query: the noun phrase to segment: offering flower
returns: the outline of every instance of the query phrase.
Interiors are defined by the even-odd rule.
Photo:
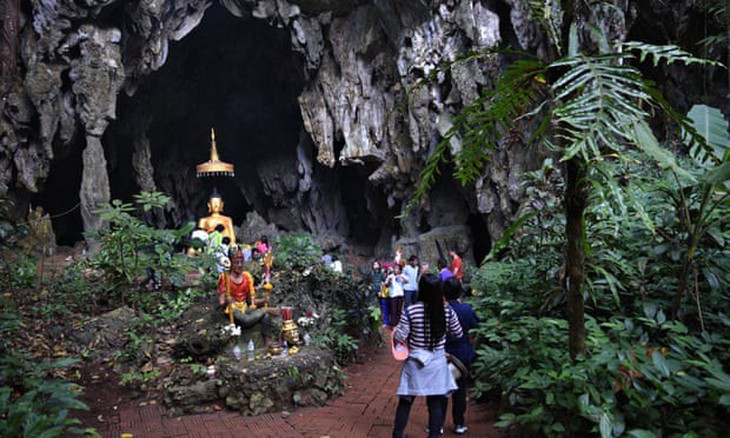
[[[224,334],[228,333],[232,337],[240,337],[241,335],[241,327],[240,327],[235,324],[230,324],[225,326],[221,329],[221,333]]]

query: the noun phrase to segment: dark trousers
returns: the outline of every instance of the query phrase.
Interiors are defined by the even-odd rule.
[[[465,421],[464,417],[466,409],[466,400],[468,377],[462,377],[456,381],[458,388],[451,396],[453,405],[452,408],[452,417],[455,426],[465,426]],[[448,411],[448,397],[443,398],[442,412],[444,419],[443,423],[445,423],[445,419]]]
[[[443,426],[443,406],[446,396],[427,396],[427,403],[429,415],[429,437],[440,437],[440,430]],[[407,424],[412,404],[415,398],[414,396],[401,396],[397,407],[392,438],[402,438]]]
[[[405,290],[404,293],[405,300],[405,304],[404,304],[406,308],[411,305],[415,303],[417,295],[417,290]]]
[[[391,305],[390,314],[390,326],[395,327],[398,323],[399,319],[400,319],[404,301],[404,297],[403,296],[399,297],[394,297],[390,298]]]
[[[383,320],[383,324],[389,325],[390,321],[390,299],[386,297],[380,297],[379,300],[380,303]]]

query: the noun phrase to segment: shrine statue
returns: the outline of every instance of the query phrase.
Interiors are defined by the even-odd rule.
[[[28,234],[18,242],[18,246],[28,253],[38,252],[48,256],[53,255],[56,249],[56,239],[49,214],[44,211],[43,207],[39,206],[34,209],[30,208],[27,218],[28,230]]]
[[[231,245],[229,252],[229,257],[231,264],[230,272],[224,272],[219,278],[217,289],[220,307],[225,306],[225,312],[229,317],[231,321],[246,331],[258,325],[265,345],[269,344],[273,330],[271,319],[269,314],[258,308],[259,305],[266,304],[266,299],[256,299],[255,295],[254,280],[251,274],[243,269],[243,253],[240,245]]]
[[[198,221],[198,227],[204,230],[209,234],[213,233],[219,225],[223,225],[222,237],[228,237],[233,245],[236,241],[232,220],[230,217],[221,214],[223,210],[224,204],[221,196],[217,193],[212,193],[207,204],[210,215],[206,217],[202,218]]]

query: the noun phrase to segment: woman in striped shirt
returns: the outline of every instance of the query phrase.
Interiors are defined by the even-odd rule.
[[[429,414],[429,437],[439,437],[443,424],[443,398],[458,388],[447,364],[444,348],[447,336],[459,338],[463,333],[456,314],[444,301],[441,281],[438,276],[431,274],[424,274],[419,283],[418,302],[408,307],[408,311],[403,313],[395,330],[394,338],[395,342],[407,342],[409,349],[409,356],[402,368],[400,384],[398,388],[399,401],[394,424],[393,438],[402,438],[415,396],[426,396]]]

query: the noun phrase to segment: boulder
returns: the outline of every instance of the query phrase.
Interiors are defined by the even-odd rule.
[[[124,335],[126,331],[131,324],[132,319],[136,316],[135,311],[127,306],[123,306],[94,318],[84,322],[81,326],[69,332],[68,336],[76,343],[90,347],[90,351],[106,351],[110,348],[120,348],[124,345],[125,339]]]
[[[231,335],[221,330],[227,323],[225,317],[217,310],[215,301],[211,300],[209,302],[197,304],[190,308],[180,317],[181,324],[177,343],[175,347],[175,354],[181,357],[207,358],[221,353],[231,342]]]
[[[448,263],[450,260],[449,253],[449,249],[453,247],[457,247],[457,252],[462,258],[465,264],[474,264],[473,255],[471,229],[466,225],[456,225],[458,226],[441,227],[435,228],[430,231],[419,236],[418,241],[420,252],[421,262],[425,262],[429,264],[431,268],[431,272],[437,272],[436,264],[440,256],[444,257]],[[439,246],[441,250],[439,253]]]

